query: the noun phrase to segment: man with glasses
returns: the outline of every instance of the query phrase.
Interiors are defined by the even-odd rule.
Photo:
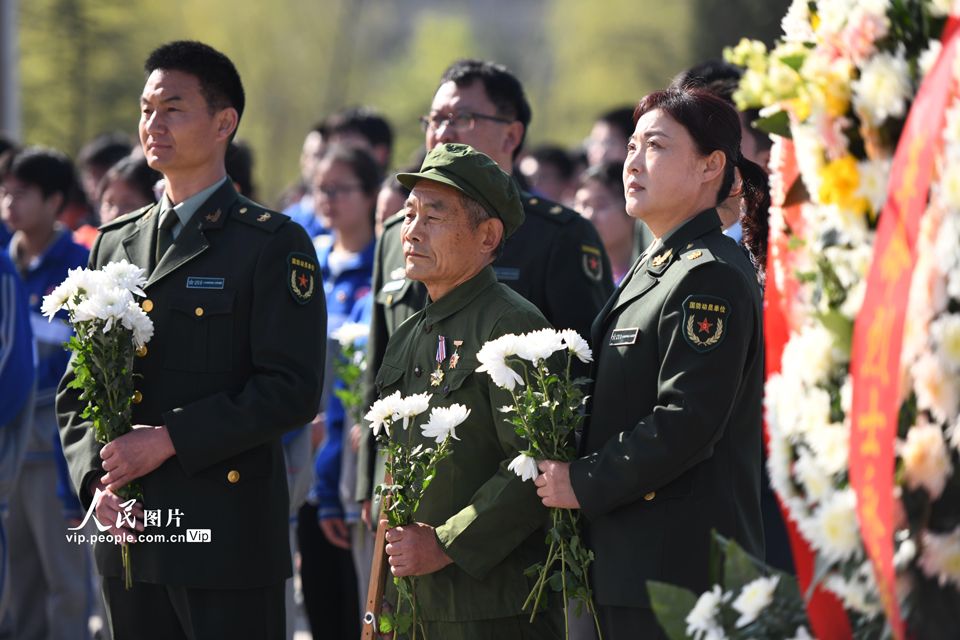
[[[589,222],[570,209],[520,190],[526,219],[505,244],[501,255],[492,263],[497,279],[534,304],[555,328],[571,328],[588,338],[592,322],[614,290],[609,261],[597,232]],[[531,110],[520,81],[502,65],[480,60],[460,60],[449,67],[442,76],[429,113],[421,119],[428,151],[441,143],[464,143],[492,158],[505,173],[512,174],[531,119]],[[400,239],[401,213],[387,221],[378,244],[372,286],[375,296],[368,356],[368,405],[376,399],[374,379],[381,365],[388,338],[402,322],[423,307],[426,297],[424,286],[406,277]],[[359,456],[357,499],[364,502],[364,519],[369,521],[371,494],[383,470],[374,471],[373,440],[364,440]]]

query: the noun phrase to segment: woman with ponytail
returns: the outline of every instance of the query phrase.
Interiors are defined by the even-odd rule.
[[[594,387],[582,444],[582,458],[571,463],[542,461],[537,491],[547,507],[581,508],[590,545],[597,556],[591,573],[604,640],[665,637],[652,612],[646,587],[648,579],[672,583],[700,593],[708,589],[711,530],[716,530],[762,559],[764,546],[760,512],[761,409],[763,364],[761,294],[753,265],[735,241],[723,235],[717,208],[738,188],[747,248],[763,260],[767,203],[765,173],[741,155],[739,118],[731,105],[703,89],[673,88],[646,95],[637,106],[623,174],[628,214],[646,223],[657,239],[636,262],[593,325],[592,340],[595,350]]]

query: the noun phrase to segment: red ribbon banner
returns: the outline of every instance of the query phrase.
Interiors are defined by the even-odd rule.
[[[864,303],[855,323],[852,354],[853,398],[849,467],[851,485],[857,494],[857,512],[867,553],[873,564],[884,609],[895,638],[903,640],[904,626],[897,600],[893,560],[894,450],[900,404],[900,359],[907,300],[916,257],[916,242],[921,218],[926,208],[937,153],[941,145],[945,110],[953,93],[953,64],[957,47],[957,18],[952,16],[944,31],[942,52],[921,86],[908,117],[893,160],[887,199],[880,217]]]

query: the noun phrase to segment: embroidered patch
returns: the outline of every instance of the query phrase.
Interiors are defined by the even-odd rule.
[[[585,274],[591,279],[595,281],[600,281],[603,276],[603,270],[602,266],[601,253],[600,249],[591,245],[581,245],[581,256],[582,264]]]
[[[225,282],[225,278],[188,276],[186,282],[186,289],[215,289],[220,290],[224,289]]]
[[[613,330],[610,337],[609,346],[625,346],[635,344],[638,335],[639,329],[638,327],[631,328],[617,329]]]
[[[315,293],[318,274],[318,266],[314,257],[303,253],[290,253],[287,260],[287,282],[289,290],[295,301],[301,304],[305,304],[313,298]]]
[[[710,351],[720,344],[729,330],[729,315],[732,307],[726,300],[712,296],[702,295],[694,295],[687,298],[683,304],[683,323],[681,329],[685,340],[695,351],[703,353]]]

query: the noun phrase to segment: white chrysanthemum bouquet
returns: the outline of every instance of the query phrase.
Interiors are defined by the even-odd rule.
[[[90,420],[98,442],[105,444],[129,432],[132,425],[132,404],[134,393],[133,361],[135,350],[143,348],[153,335],[153,323],[135,300],[135,296],[145,296],[142,287],[146,284],[145,270],[124,261],[108,263],[100,270],[78,268],[68,271],[68,278],[43,299],[42,313],[51,320],[61,310],[66,310],[75,333],[66,345],[74,354],[72,365],[75,376],[68,387],[81,390],[80,400],[87,402],[80,416]],[[122,552],[126,588],[130,588],[132,581],[128,544],[123,543]],[[116,492],[123,498],[141,498],[140,487],[132,482]]]
[[[481,365],[476,371],[488,373],[496,386],[510,391],[514,405],[501,408],[528,446],[508,467],[524,480],[534,480],[538,474],[537,460],[571,461],[576,458],[575,432],[582,421],[585,396],[581,388],[589,382],[586,378],[572,379],[570,369],[574,357],[585,363],[592,362],[592,353],[586,341],[573,330],[544,329],[521,335],[508,334],[484,344],[476,356]],[[546,561],[528,568],[527,574],[537,578],[523,608],[531,610],[531,622],[540,608],[546,587],[562,593],[565,615],[569,599],[576,600],[578,614],[585,607],[591,613],[600,634],[588,576],[588,568],[594,557],[593,552],[582,543],[578,511],[560,508],[551,508],[551,528],[546,539],[549,545]],[[566,352],[565,371],[551,371],[547,361],[562,362],[559,358],[551,358],[556,352]]]
[[[413,422],[429,408],[430,392],[402,397],[398,391],[375,402],[365,416],[380,448],[386,452],[386,481],[375,489],[382,498],[382,510],[391,528],[413,523],[422,498],[435,476],[438,464],[451,453],[452,440],[458,439],[454,430],[470,416],[470,410],[462,404],[433,408],[426,423],[419,427],[423,438],[435,442],[437,446],[425,446],[414,437]],[[399,598],[394,612],[381,612],[379,627],[381,633],[394,633],[393,638],[409,633],[414,640],[423,632],[417,620],[417,606],[414,577],[393,577]]]
[[[362,388],[363,376],[367,366],[365,349],[363,345],[369,334],[369,325],[360,323],[346,322],[331,335],[340,344],[340,354],[333,362],[334,375],[339,382],[333,392],[340,401],[349,420],[348,425],[359,424],[363,406],[363,392]]]

